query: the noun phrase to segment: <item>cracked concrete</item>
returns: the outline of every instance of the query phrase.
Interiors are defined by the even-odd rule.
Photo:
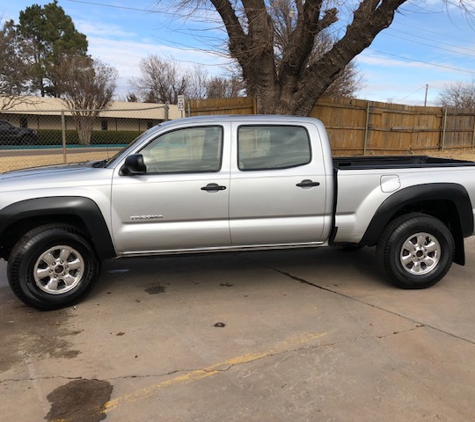
[[[287,276],[292,279],[304,284],[342,296],[352,300],[358,301],[362,303],[371,307],[379,309],[385,312],[393,313],[395,315],[409,320],[418,324],[418,326],[425,326],[422,323],[412,318],[384,308],[376,305],[340,292],[314,283],[286,272],[269,266],[269,268],[279,273]],[[474,344],[475,342],[470,339],[465,338],[439,328],[428,325],[430,327],[434,329],[468,342]]]
[[[4,262],[0,260],[0,414],[5,420],[38,421],[52,414],[52,404],[48,399],[53,391],[69,391],[65,386],[78,381],[97,380],[113,387],[111,398],[103,404],[105,412],[96,415],[109,421],[286,421],[417,421],[434,420],[473,421],[475,413],[475,365],[474,359],[475,321],[475,242],[470,238],[467,250],[467,267],[454,266],[445,280],[427,291],[405,291],[391,288],[376,269],[372,250],[363,250],[352,253],[329,250],[314,250],[106,262],[99,285],[87,301],[67,310],[43,313],[26,308],[15,299],[7,287]],[[86,409],[79,406],[63,420],[73,422],[87,419]],[[150,294],[150,286],[167,286],[160,294]]]

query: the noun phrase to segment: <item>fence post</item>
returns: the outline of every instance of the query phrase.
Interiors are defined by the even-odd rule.
[[[370,111],[370,101],[367,102],[366,117],[365,130],[364,137],[363,154],[365,157],[366,153],[367,146],[369,135],[369,131]]]
[[[66,148],[66,130],[65,117],[64,110],[61,110],[61,115],[62,135],[62,139],[63,159],[63,163],[67,163]]]
[[[474,121],[473,130],[472,141],[471,145],[473,149],[475,146],[475,114],[474,117]]]
[[[446,130],[447,114],[448,110],[447,107],[445,108],[444,109],[443,123],[442,132],[441,146],[440,149],[443,150],[444,150],[445,144]]]

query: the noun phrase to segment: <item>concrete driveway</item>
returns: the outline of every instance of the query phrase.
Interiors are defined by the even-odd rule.
[[[0,420],[5,421],[166,421],[464,421],[475,421],[475,238],[467,241],[467,267],[454,266],[444,280],[428,290],[408,291],[391,288],[377,269],[373,249],[348,253],[331,249],[113,261],[105,263],[99,284],[87,300],[70,309],[42,313],[23,306],[8,289],[4,261],[0,261]]]

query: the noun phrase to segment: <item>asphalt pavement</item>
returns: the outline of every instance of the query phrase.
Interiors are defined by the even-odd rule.
[[[475,421],[475,237],[467,240],[467,266],[454,265],[444,280],[428,290],[406,291],[392,287],[378,270],[373,249],[348,252],[327,249],[121,260],[105,262],[99,283],[91,295],[77,306],[58,311],[40,312],[25,306],[12,295],[6,279],[6,262],[0,262],[0,421],[39,421],[88,422],[101,421],[283,421],[458,421]]]

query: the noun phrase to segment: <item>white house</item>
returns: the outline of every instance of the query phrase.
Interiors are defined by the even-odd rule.
[[[169,105],[150,103],[118,102],[112,102],[107,110],[101,111],[94,124],[94,130],[113,131],[143,131],[163,121],[184,117],[176,105]],[[6,110],[1,110],[2,99],[0,96],[0,120],[6,120],[17,126],[30,128],[35,130],[62,129],[62,119],[64,114],[66,129],[74,129],[75,127],[71,111],[65,105],[61,99],[45,97],[25,97],[13,107]]]

